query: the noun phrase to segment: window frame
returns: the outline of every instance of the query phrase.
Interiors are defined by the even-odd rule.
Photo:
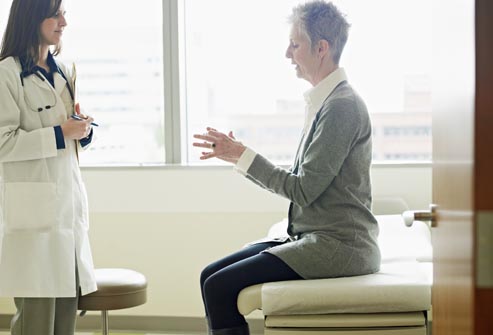
[[[179,0],[163,0],[163,11],[162,15],[163,19],[163,69],[164,91],[164,114],[165,165],[182,164],[182,150],[186,150],[185,146],[186,140],[186,128],[184,125],[186,118],[181,116],[181,106],[186,106],[186,100],[182,93],[185,93],[183,77],[179,74],[184,72],[184,66],[180,61],[180,55],[184,51],[180,42],[179,31],[180,13],[183,13],[183,5],[180,6]]]

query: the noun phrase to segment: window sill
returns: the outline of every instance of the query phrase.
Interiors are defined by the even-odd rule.
[[[234,167],[230,164],[222,164],[220,163],[216,164],[210,163],[212,164],[148,164],[108,165],[82,165],[80,169],[87,170],[92,170],[121,169],[125,170],[129,169],[160,170],[158,169],[171,170],[182,170],[186,169],[195,170],[229,170]],[[405,161],[401,162],[397,161],[377,161],[372,163],[372,168],[410,168],[417,167],[415,168],[432,167],[432,161]],[[280,165],[288,169],[289,165]]]

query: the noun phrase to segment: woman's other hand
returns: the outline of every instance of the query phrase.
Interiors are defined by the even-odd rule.
[[[210,127],[206,127],[207,132],[204,134],[195,134],[193,137],[197,139],[203,140],[203,142],[194,142],[193,146],[212,150],[203,152],[202,151],[200,159],[203,160],[209,159],[215,157],[231,163],[236,164],[246,148],[243,144],[235,139],[232,131],[227,135]]]
[[[78,102],[75,106],[75,114],[84,119],[82,120],[77,120],[70,118],[65,121],[61,126],[64,138],[70,140],[79,140],[85,138],[89,135],[92,128],[91,123],[95,120],[91,117],[89,117],[81,113],[80,106]]]

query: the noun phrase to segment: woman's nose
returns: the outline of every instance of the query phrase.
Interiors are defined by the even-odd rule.
[[[60,16],[59,25],[65,27],[63,26],[67,26],[67,22],[65,16],[66,15],[62,15]]]
[[[287,50],[286,48],[285,57],[288,58],[292,58],[291,55],[292,55],[291,50],[292,49],[288,46]]]

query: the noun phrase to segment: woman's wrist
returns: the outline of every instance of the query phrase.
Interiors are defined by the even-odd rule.
[[[240,143],[238,150],[237,160],[239,160],[247,148],[247,147]]]
[[[237,160],[235,164],[236,165],[236,169],[240,171],[244,174],[247,172],[254,160],[257,154],[256,152],[249,148],[245,146],[243,146],[242,154],[240,156]]]

